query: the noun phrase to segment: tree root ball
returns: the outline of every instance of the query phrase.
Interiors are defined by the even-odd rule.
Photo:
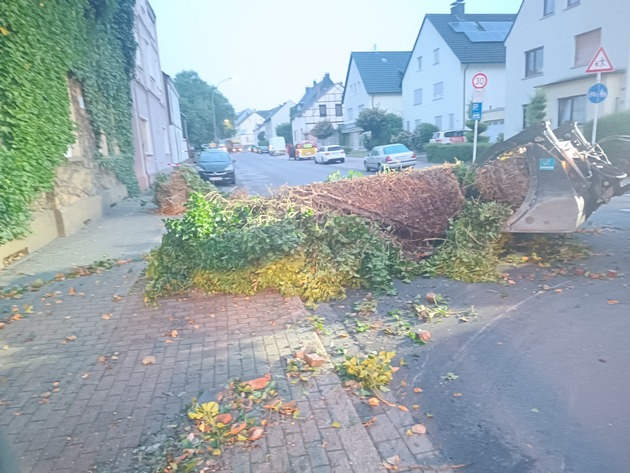
[[[509,205],[514,209],[518,208],[524,200],[527,194],[529,186],[529,170],[524,148],[517,148],[497,158],[487,162],[477,170],[475,177],[475,184],[479,191],[482,198],[487,201],[494,201]]]

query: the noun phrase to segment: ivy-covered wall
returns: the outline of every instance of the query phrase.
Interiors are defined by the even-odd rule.
[[[95,158],[99,165],[112,170],[133,196],[139,189],[134,173],[130,83],[134,74],[136,46],[133,31],[135,0],[0,0],[0,149],[0,244],[22,237],[28,233],[32,204],[41,197],[42,192],[52,190],[58,168],[66,162],[65,152],[76,140],[74,123],[70,114],[69,83],[75,80],[82,85],[84,102],[97,144],[104,135],[110,155]]]

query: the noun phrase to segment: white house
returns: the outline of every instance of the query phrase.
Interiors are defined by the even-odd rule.
[[[153,181],[155,175],[161,172],[167,172],[172,164],[179,161],[172,156],[170,145],[168,103],[165,84],[160,65],[160,59],[157,39],[156,16],[148,0],[138,0],[134,7],[135,16],[134,27],[137,43],[135,76],[131,86],[133,102],[133,130],[135,153],[135,170],[141,190],[148,188]]]
[[[593,120],[595,107],[587,98],[588,89],[596,82],[596,74],[587,74],[585,70],[601,45],[614,66],[615,72],[602,74],[602,83],[606,85],[609,93],[607,99],[599,105],[599,116],[630,108],[630,78],[627,72],[630,54],[630,1],[624,0],[524,0],[513,27],[506,40],[507,57],[506,62],[506,75],[509,91],[506,101],[506,138],[520,131],[525,127],[524,108],[530,101],[538,87],[544,91],[547,100],[546,113],[553,126],[569,121],[583,122]]]
[[[276,129],[277,126],[285,123],[290,124],[291,120],[290,113],[291,109],[297,104],[290,100],[278,106],[268,112],[268,116],[263,123],[259,125],[256,131],[257,135],[260,131],[264,131],[267,139],[269,139],[277,136]]]
[[[505,72],[505,50],[504,41],[516,16],[511,14],[465,14],[464,0],[456,0],[451,6],[451,14],[429,14],[425,16],[404,74],[402,85],[404,129],[412,132],[420,123],[427,122],[434,124],[441,130],[464,129],[468,104],[474,99],[483,103],[483,121],[489,120],[492,125],[486,133],[493,141],[502,130],[506,91]],[[472,78],[482,72],[488,79],[482,96],[473,96]]]
[[[327,72],[321,82],[313,81],[313,87],[306,87],[306,92],[297,105],[291,109],[291,120],[294,144],[300,141],[308,140],[317,143],[317,138],[310,134],[310,132],[316,124],[322,121],[329,121],[333,126],[338,127],[343,123],[343,118],[342,97],[344,89],[342,83],[334,83],[330,78]],[[338,137],[334,136],[322,141],[325,143],[336,141]]]
[[[382,110],[402,116],[402,77],[410,56],[410,52],[386,52],[375,51],[371,52],[351,52],[342,100],[343,108],[344,122],[340,129],[343,142],[354,149],[358,149],[362,146],[360,138],[363,130],[356,126],[356,119],[363,109],[378,108]]]
[[[188,144],[185,138],[182,123],[182,118],[179,101],[179,95],[170,76],[163,72],[164,83],[166,91],[169,131],[169,141],[170,153],[173,163],[180,163],[188,158]]]
[[[267,112],[263,111],[259,112],[251,109],[247,109],[242,111],[237,118],[235,125],[236,129],[236,134],[233,139],[240,141],[242,146],[247,146],[254,145],[258,143],[256,130],[265,120]]]

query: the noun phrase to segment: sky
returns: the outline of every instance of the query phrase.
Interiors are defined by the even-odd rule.
[[[182,70],[194,70],[211,86],[220,83],[219,91],[231,102],[237,113],[245,109],[268,110],[290,100],[298,102],[308,87],[328,73],[334,82],[345,82],[350,54],[356,51],[411,51],[426,13],[449,13],[451,0],[161,0],[149,0],[156,14],[161,64],[163,70],[173,77]],[[466,13],[516,13],[522,0],[466,0]]]

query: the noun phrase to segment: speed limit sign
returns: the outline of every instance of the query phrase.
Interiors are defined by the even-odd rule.
[[[472,84],[474,88],[478,89],[482,89],[486,87],[488,80],[487,76],[483,73],[478,73],[473,76],[472,80]]]

